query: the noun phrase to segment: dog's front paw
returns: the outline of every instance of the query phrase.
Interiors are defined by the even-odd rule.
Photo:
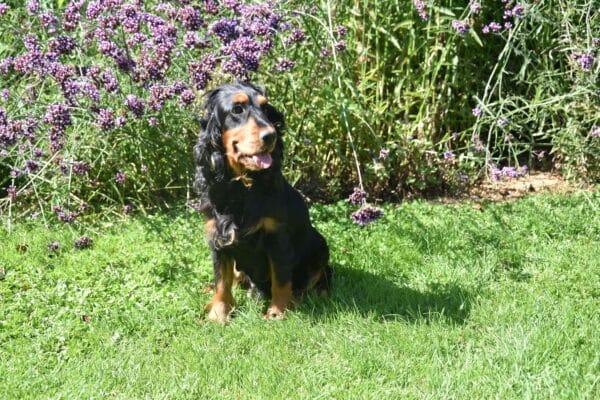
[[[267,310],[267,311],[264,316],[263,319],[268,320],[283,320],[285,317],[285,308],[282,308],[276,305],[272,304]]]
[[[207,320],[211,322],[216,322],[224,324],[228,322],[233,306],[223,301],[216,301],[208,304],[204,309],[208,312],[207,316]]]

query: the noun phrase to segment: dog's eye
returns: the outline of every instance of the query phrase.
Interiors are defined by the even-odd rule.
[[[232,111],[233,114],[242,114],[244,111],[243,105],[237,104],[233,106]]]

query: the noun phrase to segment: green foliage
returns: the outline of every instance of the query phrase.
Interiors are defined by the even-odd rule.
[[[0,397],[4,399],[39,398],[258,398],[410,398],[543,398],[564,399],[596,398],[600,318],[597,305],[600,283],[597,266],[600,255],[600,195],[583,193],[567,197],[534,197],[512,203],[483,205],[483,209],[464,205],[433,205],[422,201],[387,207],[381,222],[360,228],[349,221],[350,208],[344,203],[311,208],[312,218],[331,244],[335,284],[330,297],[307,297],[282,321],[272,322],[261,320],[267,304],[248,299],[242,290],[234,291],[238,305],[229,326],[212,325],[203,321],[203,307],[211,296],[201,290],[213,280],[209,253],[201,238],[202,220],[197,213],[180,211],[107,223],[45,227],[37,220],[12,226],[11,233],[1,229],[0,276]],[[77,250],[72,243],[84,234],[93,239],[92,247]],[[48,243],[59,241],[61,249],[48,251]]]
[[[324,188],[331,193],[348,193],[359,181],[374,197],[397,198],[407,194],[428,193],[458,189],[503,166],[543,168],[555,165],[569,177],[598,182],[600,143],[599,133],[600,97],[597,92],[599,63],[594,61],[587,71],[578,56],[598,54],[599,18],[592,1],[560,2],[484,2],[476,15],[466,1],[426,2],[429,20],[424,21],[418,15],[413,2],[352,1],[322,1],[317,14],[304,17],[306,29],[316,37],[324,30],[329,34],[328,42],[316,42],[313,50],[297,68],[289,81],[269,82],[285,103],[293,140],[289,175],[306,183],[308,192]],[[320,54],[321,45],[331,47],[340,38],[335,35],[337,22],[348,28],[347,51],[337,53],[333,68],[325,65]],[[513,23],[511,28],[485,34],[481,31],[492,21]],[[525,6],[522,17],[502,18],[516,3]],[[452,27],[454,21],[467,21],[471,27],[468,33],[462,34]],[[481,117],[472,115],[475,108],[481,109]],[[380,156],[381,148],[390,152],[385,158]]]
[[[347,195],[356,187],[369,192],[371,201],[460,190],[484,176],[498,177],[503,167],[522,172],[518,167],[559,169],[566,177],[594,182],[600,180],[600,96],[598,91],[600,16],[593,0],[562,1],[482,2],[450,0],[410,2],[325,0],[309,5],[294,0],[277,2],[276,12],[286,22],[269,31],[268,56],[236,75],[224,65],[232,58],[211,28],[220,18],[241,17],[231,3],[219,3],[219,15],[200,9],[204,25],[188,29],[191,22],[178,17],[188,5],[157,1],[144,2],[144,8],[179,28],[174,47],[163,58],[153,39],[151,24],[141,23],[151,48],[128,43],[124,26],[98,34],[128,13],[119,5],[108,5],[102,17],[83,22],[71,31],[57,25],[43,26],[42,19],[33,16],[18,2],[6,2],[12,9],[2,17],[6,25],[0,29],[0,60],[25,54],[27,34],[35,35],[44,53],[52,40],[63,34],[74,38],[80,46],[58,57],[58,61],[77,73],[72,79],[82,84],[87,79],[98,86],[100,102],[81,94],[69,99],[55,72],[18,73],[0,68],[0,89],[10,88],[9,100],[0,98],[0,106],[9,116],[0,118],[0,209],[15,215],[29,215],[34,210],[46,218],[52,205],[74,212],[88,206],[118,211],[134,202],[138,208],[173,203],[190,196],[194,168],[190,151],[199,130],[197,118],[202,112],[202,96],[209,87],[235,76],[249,78],[269,88],[271,102],[283,110],[288,121],[286,173],[292,182],[311,198],[331,201]],[[58,144],[46,136],[56,123],[47,117],[48,106],[57,103],[67,103],[72,120]],[[15,143],[6,132],[11,123],[31,124],[30,117],[39,118],[35,140],[25,134]],[[114,93],[106,91],[103,80],[84,73],[92,66],[114,71],[121,89]],[[133,70],[119,65],[119,58],[100,46],[104,34],[137,63]],[[99,128],[100,108],[114,110],[114,118],[126,117],[127,123],[110,129]],[[53,10],[60,21],[74,1],[42,1],[38,13]],[[146,113],[140,118],[126,104],[128,95],[134,95],[146,103]],[[208,42],[189,49],[183,35],[194,31],[208,36]],[[156,96],[151,87],[169,88],[166,101],[156,110],[150,107]],[[180,100],[181,81],[194,93],[195,100],[183,106]],[[44,151],[37,167],[26,166],[39,149]],[[138,76],[152,75],[152,63],[159,63],[158,76],[144,80]],[[216,70],[207,67],[206,54],[216,56]],[[211,79],[201,73],[193,73],[191,66],[210,69]],[[92,2],[75,11],[84,21]],[[298,27],[304,32],[305,40],[290,40]],[[82,162],[90,172],[74,173]],[[264,45],[266,39],[259,34],[253,38]],[[248,62],[256,52],[245,51]],[[173,64],[160,64],[166,58]]]

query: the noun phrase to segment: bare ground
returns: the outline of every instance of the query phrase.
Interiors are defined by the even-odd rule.
[[[484,201],[500,202],[507,201],[512,201],[533,194],[548,193],[567,194],[579,191],[585,191],[592,192],[596,190],[595,186],[578,184],[567,181],[557,174],[549,172],[533,172],[527,176],[516,178],[504,178],[500,181],[494,181],[490,180],[484,181],[468,190],[461,198],[455,198],[445,197],[437,199],[436,202],[445,203],[453,203],[467,199],[477,203]]]

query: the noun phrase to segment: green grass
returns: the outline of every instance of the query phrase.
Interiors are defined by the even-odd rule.
[[[285,321],[267,322],[260,319],[266,305],[247,299],[242,291],[235,292],[239,305],[231,324],[224,326],[203,323],[202,308],[211,296],[201,291],[213,278],[200,217],[187,211],[128,219],[111,225],[42,227],[40,222],[18,223],[10,233],[0,230],[0,263],[6,271],[0,281],[0,399],[52,398],[179,399],[239,398],[274,399],[428,399],[479,399],[488,398],[591,399],[600,397],[600,194],[583,193],[571,196],[540,196],[503,204],[485,204],[481,211],[468,204],[444,205],[416,202],[387,207],[384,220],[362,229],[347,219],[351,210],[342,204],[310,209],[314,219],[331,244],[336,287],[329,298],[307,298]],[[84,232],[95,240],[92,248],[77,250],[71,245]],[[46,245],[56,239],[63,246],[57,255],[49,256]]]

